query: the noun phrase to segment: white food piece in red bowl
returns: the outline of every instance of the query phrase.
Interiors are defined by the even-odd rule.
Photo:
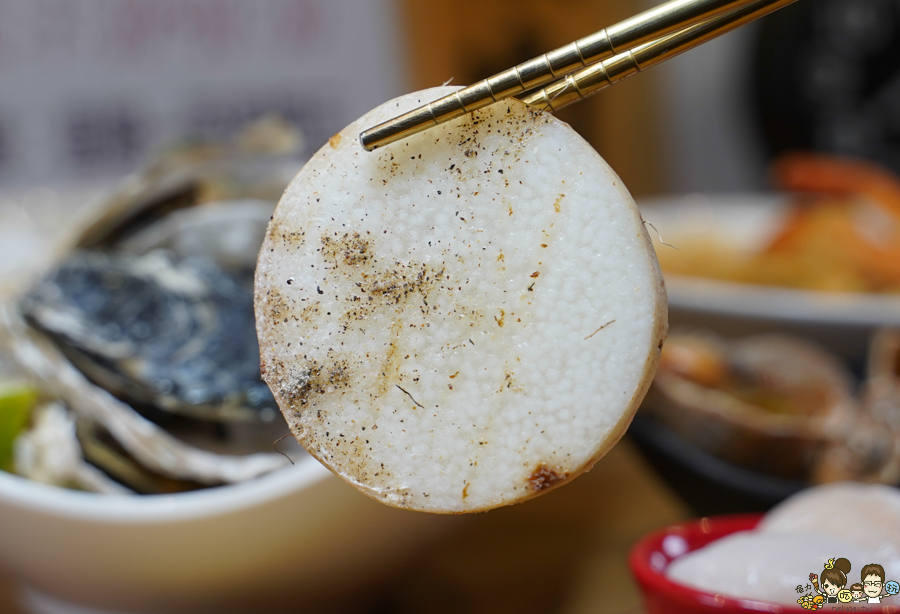
[[[839,535],[801,533],[797,534],[775,534],[758,531],[743,531],[722,538],[697,551],[688,554],[676,560],[666,568],[666,575],[673,581],[698,590],[730,597],[793,606],[803,594],[798,594],[795,587],[808,585],[810,572],[820,573],[823,563],[836,556],[845,557],[861,566],[872,559],[872,552]]]
[[[449,513],[478,511],[522,501],[562,484],[591,467],[623,435],[652,378],[668,323],[665,291],[653,248],[631,196],[603,159],[565,123],[514,100],[487,108],[369,154],[356,139],[362,130],[455,90],[437,87],[388,102],[347,127],[316,154],[291,183],[274,214],[257,266],[256,313],[264,375],[296,437],[315,458],[365,493],[394,507]]]
[[[899,611],[893,599],[900,559],[900,489],[882,484],[834,483],[809,488],[784,501],[765,515],[737,515],[703,518],[667,527],[644,537],[632,549],[629,564],[644,593],[646,610],[651,614],[730,614],[740,612],[800,612],[809,609],[798,605],[805,600],[826,598],[814,589],[812,574],[822,581],[824,570],[833,568],[843,573],[845,595],[830,595],[841,602],[835,608],[888,612]],[[887,580],[880,606],[849,603],[851,587],[866,580],[863,572],[872,562],[882,566]]]
[[[868,550],[873,555],[871,561],[882,564],[889,579],[900,579],[900,490],[895,486],[884,484],[869,484],[850,482],[842,482],[822,485],[804,491],[783,502],[767,514],[758,527],[758,531],[777,536],[807,534],[838,536]]]

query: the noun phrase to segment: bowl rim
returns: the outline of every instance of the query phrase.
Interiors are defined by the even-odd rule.
[[[672,535],[691,536],[702,541],[701,547],[715,540],[735,532],[754,529],[763,517],[761,513],[746,513],[706,517],[690,520],[665,527],[644,536],[633,546],[629,554],[628,565],[633,576],[644,591],[659,594],[679,604],[696,608],[700,611],[744,612],[759,611],[780,614],[807,612],[802,607],[745,599],[706,592],[673,581],[663,572],[672,560],[667,560],[665,567],[657,568],[651,562],[651,555],[659,551],[665,538]]]
[[[84,492],[36,482],[20,476],[0,471],[0,507],[15,507],[21,510],[81,521],[124,524],[167,524],[204,517],[221,516],[249,509],[283,498],[321,482],[333,474],[311,457],[304,457],[295,464],[241,483],[230,484],[189,492],[158,495],[119,495]]]

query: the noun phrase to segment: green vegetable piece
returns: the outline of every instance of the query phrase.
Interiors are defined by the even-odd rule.
[[[38,398],[37,390],[25,384],[0,384],[0,469],[7,471],[13,471],[13,445],[16,438],[27,426],[31,412]]]

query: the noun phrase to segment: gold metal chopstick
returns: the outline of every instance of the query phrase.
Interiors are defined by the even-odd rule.
[[[757,0],[672,0],[569,44],[495,75],[361,133],[360,138],[363,148],[371,150],[505,99],[551,83],[559,78],[633,47],[694,24],[717,14],[739,8]]]
[[[706,21],[712,17],[759,4],[761,0],[672,0],[666,3],[536,58],[528,61],[363,132],[360,136],[362,146],[369,151],[404,138],[507,98],[522,94],[632,48]],[[774,0],[775,9],[795,0]],[[673,55],[662,53],[664,59]]]
[[[628,77],[686,51],[796,1],[792,0],[756,0],[750,4],[737,10],[714,17],[698,24],[622,53],[571,74],[538,91],[521,94],[517,97],[527,104],[554,111],[585,98]]]

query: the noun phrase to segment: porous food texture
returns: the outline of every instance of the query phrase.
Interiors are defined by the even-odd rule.
[[[655,255],[631,196],[601,157],[565,123],[515,101],[491,107],[371,153],[362,150],[357,137],[362,130],[454,90],[437,88],[401,97],[374,110],[331,139],[296,176],[278,206],[260,254],[256,282],[256,314],[264,374],[295,436],[319,461],[369,495],[393,506],[439,512],[477,511],[520,501],[559,485],[587,469],[620,438],[650,383],[666,329],[665,294]]]

